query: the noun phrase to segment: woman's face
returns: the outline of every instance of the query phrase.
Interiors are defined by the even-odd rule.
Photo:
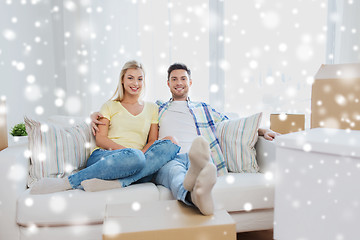
[[[125,74],[123,80],[124,95],[135,96],[139,96],[143,87],[144,75],[143,71],[140,69],[128,69]]]

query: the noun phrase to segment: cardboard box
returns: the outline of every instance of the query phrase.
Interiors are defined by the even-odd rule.
[[[1,98],[0,101],[0,151],[8,147],[8,135],[7,130],[6,107],[6,100],[3,98]]]
[[[270,117],[270,129],[276,132],[283,134],[285,134],[293,132],[303,131],[305,128],[305,115],[303,114],[271,114]]]
[[[335,65],[322,65],[316,75],[312,88],[311,111],[311,128],[325,127],[330,128],[345,129],[360,130],[360,64],[337,64]]]
[[[230,215],[224,210],[216,210],[213,216],[204,216],[195,208],[187,206],[179,201],[174,200],[170,201],[163,201],[147,203],[119,204],[113,204],[107,205],[103,231],[103,240],[119,240],[123,239],[130,240],[140,240],[144,239],[149,240],[197,240],[201,239],[212,240],[236,240],[236,230],[234,221]]]

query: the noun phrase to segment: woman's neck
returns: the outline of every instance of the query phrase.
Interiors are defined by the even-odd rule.
[[[121,101],[121,103],[134,104],[139,103],[139,97],[137,96],[129,96],[125,95]]]

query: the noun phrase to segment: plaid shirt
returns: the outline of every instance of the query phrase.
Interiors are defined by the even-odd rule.
[[[228,117],[220,113],[215,110],[209,105],[203,102],[193,102],[188,98],[187,102],[190,111],[193,116],[196,126],[197,134],[202,136],[210,143],[211,155],[214,164],[216,165],[219,176],[227,174],[227,170],[224,158],[219,143],[219,141],[216,135],[216,124],[224,120],[228,120]],[[156,102],[159,107],[159,124],[162,117],[169,107],[173,99],[168,100],[170,101],[164,102],[158,101]]]

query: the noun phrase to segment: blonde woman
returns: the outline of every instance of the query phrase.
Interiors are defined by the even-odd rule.
[[[172,142],[171,136],[165,140],[158,140],[158,108],[156,104],[139,100],[145,86],[145,75],[144,70],[141,64],[135,61],[128,61],[122,68],[118,85],[112,100],[107,101],[102,107],[100,111],[103,117],[99,120],[102,124],[98,126],[98,130],[96,134],[96,147],[88,159],[86,168],[72,175],[65,178],[46,178],[39,181],[34,185],[31,191],[32,194],[40,194],[56,192],[71,189],[83,188],[87,191],[95,191],[129,186],[132,183],[151,175],[158,171],[163,165],[174,158],[181,148]]]

